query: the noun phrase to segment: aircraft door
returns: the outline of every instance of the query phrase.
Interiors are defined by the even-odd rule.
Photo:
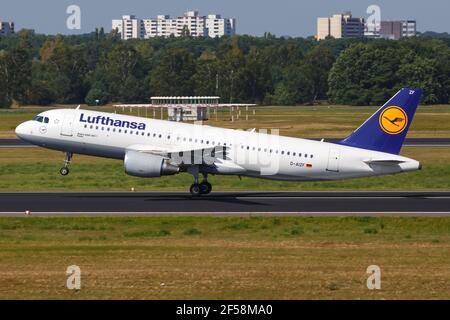
[[[76,112],[68,112],[64,117],[61,128],[61,130],[60,134],[64,136],[73,136],[73,127],[76,115]]]
[[[339,165],[340,155],[340,151],[339,149],[335,149],[331,148],[329,152],[329,156],[328,160],[327,171],[338,172],[339,172]]]

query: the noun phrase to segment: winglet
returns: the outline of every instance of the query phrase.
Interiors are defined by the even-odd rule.
[[[77,110],[79,110],[81,106],[82,105],[78,105],[76,109]]]

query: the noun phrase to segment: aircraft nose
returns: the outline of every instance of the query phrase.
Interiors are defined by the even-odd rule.
[[[27,127],[26,123],[22,123],[18,125],[15,130],[16,136],[22,139],[23,139],[26,133],[26,125]]]

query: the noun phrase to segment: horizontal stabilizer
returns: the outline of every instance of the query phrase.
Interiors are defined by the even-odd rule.
[[[385,165],[396,165],[406,162],[401,160],[396,160],[384,159],[386,160],[380,159],[376,159],[378,160],[365,160],[364,162],[370,165],[372,164]]]

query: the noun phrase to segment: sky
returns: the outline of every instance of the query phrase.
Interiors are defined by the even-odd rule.
[[[316,18],[346,11],[352,11],[353,15],[366,18],[370,15],[365,12],[369,5],[377,4],[381,9],[382,20],[413,19],[417,20],[419,31],[450,32],[450,0],[293,0],[129,0],[123,1],[109,0],[0,0],[0,21],[15,21],[17,31],[22,28],[35,29],[37,33],[54,34],[60,33],[66,34],[89,33],[97,27],[104,27],[108,32],[111,28],[111,20],[126,14],[134,14],[141,18],[150,18],[160,14],[181,15],[188,10],[198,10],[202,16],[211,13],[222,14],[223,17],[232,17],[237,19],[237,34],[263,35],[267,31],[279,36],[310,36],[316,34]],[[70,5],[78,5],[81,10],[81,30],[71,30],[67,28],[66,21],[70,15],[65,12]]]

